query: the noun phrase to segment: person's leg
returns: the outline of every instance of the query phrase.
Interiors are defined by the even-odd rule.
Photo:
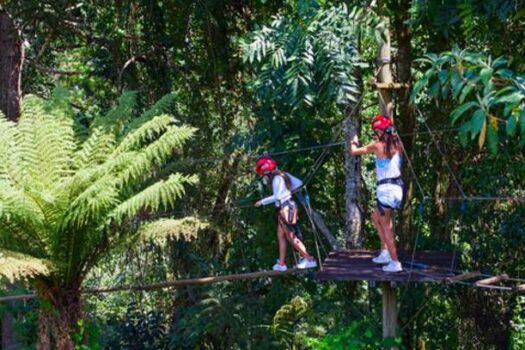
[[[286,250],[287,246],[285,229],[279,219],[278,224],[277,235],[278,239],[279,249],[279,262],[281,265],[285,265],[286,254]]]
[[[393,221],[393,211],[390,209],[384,209],[385,214],[384,216],[380,216],[379,221],[383,231],[384,235],[384,240],[391,257],[395,261],[399,261],[398,258],[397,251],[395,243],[395,237]]]
[[[294,232],[288,228],[286,228],[285,231],[286,237],[290,243],[293,247],[295,249],[299,252],[299,254],[309,260],[313,260],[315,258],[308,253],[306,248],[299,238],[298,239]]]
[[[376,207],[372,213],[372,221],[378,233],[381,243],[381,249],[383,249],[387,250],[387,246],[385,242],[385,237],[383,228],[380,222],[380,219],[381,215],[378,208]]]

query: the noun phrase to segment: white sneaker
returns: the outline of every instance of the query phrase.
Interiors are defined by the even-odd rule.
[[[380,254],[372,259],[373,262],[377,264],[387,264],[391,262],[392,260],[389,252],[388,251],[388,250],[383,249]]]
[[[287,271],[287,266],[285,265],[281,265],[279,262],[279,260],[277,260],[276,264],[271,268],[275,271],[280,271],[282,272]]]
[[[399,272],[403,270],[401,263],[398,261],[391,260],[388,264],[388,265],[382,267],[382,270],[385,272]]]
[[[305,258],[301,258],[299,262],[296,266],[296,268],[300,269],[304,269],[313,268],[317,267],[317,263],[316,263],[315,259],[311,260],[309,260]]]

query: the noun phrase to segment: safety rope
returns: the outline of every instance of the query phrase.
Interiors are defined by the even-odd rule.
[[[416,107],[416,112],[420,115],[421,119],[438,151],[440,154],[449,172],[452,177],[454,182],[460,193],[462,198],[464,199],[467,197],[459,181],[451,167],[448,161],[446,156],[439,145],[439,144],[433,132],[429,126],[426,120],[426,119],[418,107]]]
[[[305,192],[305,196],[299,190],[296,194],[299,201],[305,210],[306,214],[308,218],[314,234],[314,239],[316,247],[317,257],[318,262],[320,270],[323,270],[322,260],[320,251],[319,246],[322,247],[326,258],[327,253],[321,241],[319,236],[320,236],[311,214],[311,207],[309,195],[307,189],[303,184],[301,190]]]
[[[416,105],[416,110],[420,117],[424,125],[429,133],[432,140],[436,148],[440,154],[447,168],[449,173],[452,177],[455,184],[463,199],[461,206],[459,221],[460,226],[462,225],[464,212],[466,209],[466,202],[467,197],[458,179],[448,161],[446,156],[442,150],[436,138],[427,122],[425,117],[419,108]],[[457,250],[459,245],[455,241],[453,254],[453,258],[451,262],[451,268],[455,267]]]

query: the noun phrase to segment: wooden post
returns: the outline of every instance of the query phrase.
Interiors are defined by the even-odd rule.
[[[396,337],[397,327],[397,305],[395,289],[391,284],[391,282],[384,282],[382,285],[383,317],[382,331],[383,335],[383,339]],[[396,347],[392,347],[389,349],[396,349]]]
[[[389,28],[389,18],[382,16],[381,18],[385,25],[385,30],[383,34],[383,40],[379,43],[377,63],[378,67],[377,75],[376,79],[378,84],[377,86],[380,110],[383,115],[393,116],[394,106],[390,89],[381,88],[380,86],[389,86],[394,83],[391,67],[391,38]],[[397,325],[397,305],[395,289],[389,282],[384,282],[382,286],[383,316],[383,338],[396,337]],[[382,13],[383,1],[379,0],[377,4],[378,13]],[[390,348],[395,350],[395,347]]]
[[[393,116],[394,106],[390,90],[379,87],[382,86],[390,86],[394,83],[391,68],[391,47],[390,32],[388,28],[389,19],[383,16],[382,19],[386,24],[386,28],[383,37],[383,42],[380,43],[378,49],[378,56],[377,63],[378,67],[377,82],[377,88],[381,113],[389,116]]]

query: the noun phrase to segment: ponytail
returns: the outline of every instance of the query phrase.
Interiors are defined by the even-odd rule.
[[[398,135],[392,127],[388,127],[385,131],[380,139],[380,141],[384,142],[385,146],[385,152],[388,158],[392,158],[395,153],[399,151],[400,147],[400,142],[401,142]]]

